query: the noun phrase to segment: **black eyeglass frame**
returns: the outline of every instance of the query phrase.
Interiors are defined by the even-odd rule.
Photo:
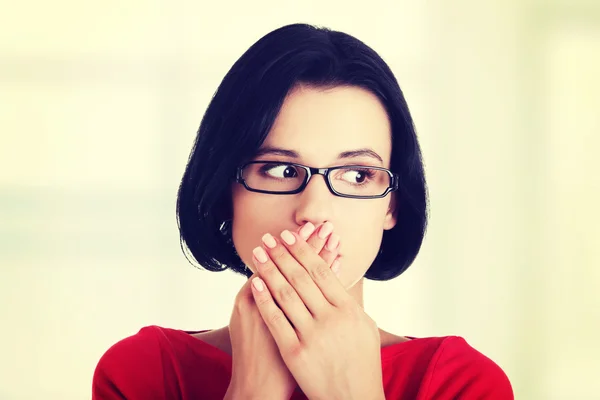
[[[301,164],[277,161],[252,161],[243,164],[237,168],[236,175],[236,181],[244,186],[246,190],[261,193],[279,195],[288,195],[297,194],[301,192],[305,189],[313,175],[323,175],[328,188],[333,195],[346,198],[363,199],[369,199],[382,198],[391,192],[398,190],[399,184],[399,175],[394,173],[387,169],[382,167],[378,167],[361,165],[350,165],[338,166],[327,168],[315,168],[306,166]],[[243,177],[243,169],[252,164],[267,164],[293,166],[306,170],[306,174],[303,182],[298,189],[283,192],[277,191],[271,191],[255,189],[248,186]],[[329,175],[331,171],[342,169],[353,169],[351,168],[362,169],[373,169],[387,172],[390,177],[390,184],[383,194],[379,195],[366,196],[348,195],[337,192],[333,187],[330,181]]]

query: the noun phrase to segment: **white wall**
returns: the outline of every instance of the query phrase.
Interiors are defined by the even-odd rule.
[[[458,334],[499,363],[509,375],[519,399],[593,399],[600,391],[598,375],[600,320],[599,180],[600,6],[599,2],[531,1],[480,2],[472,0],[422,2],[373,0],[366,2],[272,1],[240,2],[234,7],[225,2],[106,2],[95,4],[62,0],[57,2],[16,2],[4,7],[0,36],[0,372],[0,399],[89,399],[92,373],[98,359],[111,344],[149,324],[185,329],[210,329],[227,324],[233,298],[244,279],[229,273],[212,274],[192,268],[180,252],[174,210],[176,191],[202,113],[225,72],[247,47],[268,31],[290,22],[309,22],[345,31],[360,38],[381,54],[395,72],[413,112],[423,149],[431,195],[431,222],[424,246],[414,266],[399,279],[385,283],[367,282],[366,308],[381,326],[396,333],[417,336]]]

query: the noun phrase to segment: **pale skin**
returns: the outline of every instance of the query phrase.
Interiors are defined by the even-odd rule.
[[[384,399],[381,377],[380,348],[408,340],[381,330],[363,310],[363,277],[379,250],[383,233],[395,226],[395,198],[392,194],[380,199],[350,199],[333,196],[321,176],[314,176],[302,193],[294,195],[274,195],[250,192],[237,183],[232,186],[233,212],[233,240],[238,254],[254,274],[238,293],[229,326],[195,336],[233,355],[233,374],[228,395],[241,394],[257,398],[289,399],[297,384],[310,399]],[[391,136],[389,120],[383,106],[373,94],[356,87],[316,88],[303,86],[293,90],[286,99],[273,127],[261,148],[260,160],[293,162],[314,167],[325,167],[356,164],[390,168]],[[253,278],[261,276],[266,290],[258,291],[251,284]],[[336,264],[340,267],[338,276],[329,268]],[[367,148],[368,152],[346,153]],[[294,242],[284,242],[291,237]]]

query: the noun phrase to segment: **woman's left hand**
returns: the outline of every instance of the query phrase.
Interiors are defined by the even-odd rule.
[[[282,358],[304,393],[310,399],[364,399],[385,399],[382,382],[380,339],[377,325],[343,287],[336,275],[301,235],[295,232],[283,231],[280,240],[270,240],[268,235],[264,235],[262,248],[269,255],[263,263],[254,256],[254,262],[260,275],[266,283],[267,290],[259,291],[253,286],[252,291],[260,313],[281,352]],[[301,231],[307,239],[310,235],[305,232],[315,229],[309,222]]]

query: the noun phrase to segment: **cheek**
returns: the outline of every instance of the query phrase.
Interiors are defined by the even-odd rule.
[[[371,254],[376,255],[379,249],[383,233],[381,218],[378,219],[374,218],[355,218],[352,224],[345,227],[344,232],[340,234],[344,243],[344,254],[351,252],[353,255],[358,256],[362,259],[365,257],[369,258]]]
[[[282,230],[290,227],[288,222],[290,213],[286,208],[280,197],[263,195],[244,190],[242,193],[234,193],[233,200],[233,222],[232,227],[233,241],[237,252],[244,263],[253,269],[252,256],[252,250],[261,244],[261,238],[266,232],[276,235]]]
[[[339,233],[342,241],[341,250],[347,262],[351,262],[354,269],[367,271],[379,250],[383,234],[383,225],[387,203],[373,203],[370,204],[366,203],[357,203],[356,207],[345,211],[349,212],[344,214],[343,219],[338,222],[340,228]]]

